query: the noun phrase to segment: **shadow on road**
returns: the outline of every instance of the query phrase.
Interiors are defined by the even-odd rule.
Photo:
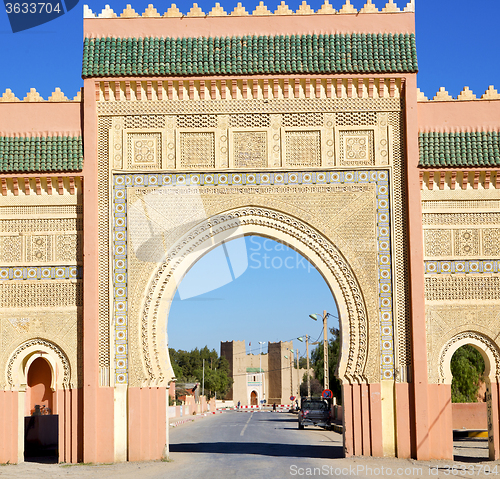
[[[269,443],[242,442],[217,442],[213,443],[188,443],[170,444],[170,452],[206,453],[219,454],[245,454],[280,457],[296,457],[319,458],[344,458],[343,446],[321,445],[283,444]]]
[[[474,463],[485,462],[489,460],[488,438],[454,437],[454,455],[453,457],[455,461],[467,463]]]

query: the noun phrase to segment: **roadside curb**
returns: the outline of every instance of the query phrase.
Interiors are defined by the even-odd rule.
[[[189,422],[193,422],[200,418],[207,416],[209,416],[215,414],[219,414],[227,411],[224,410],[219,410],[211,412],[207,412],[200,414],[193,415],[192,417],[187,417],[184,419],[177,421],[168,423],[170,427],[176,427],[182,424],[188,423]]]
[[[333,425],[332,426],[332,430],[338,433],[342,434],[343,432],[343,427],[344,426],[335,424]]]
[[[488,438],[488,431],[486,430],[470,430],[464,429],[466,430],[453,430],[453,437],[454,439],[459,438]]]

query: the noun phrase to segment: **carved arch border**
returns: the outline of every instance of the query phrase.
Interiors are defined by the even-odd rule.
[[[468,344],[478,349],[485,361],[485,373],[492,382],[498,382],[500,373],[500,351],[494,341],[484,334],[474,331],[466,331],[457,334],[447,341],[440,352],[438,362],[438,373],[439,375],[438,382],[444,384],[451,384],[452,378],[450,364],[453,354],[462,346]]]
[[[167,255],[164,262],[157,268],[147,288],[142,307],[140,331],[142,348],[142,362],[147,376],[144,380],[143,385],[161,385],[171,379],[165,375],[171,368],[168,353],[166,330],[170,305],[176,290],[175,282],[172,277],[175,270],[182,270],[176,277],[183,277],[194,263],[206,253],[228,239],[253,234],[279,240],[290,246],[294,247],[316,267],[331,289],[338,307],[341,330],[341,356],[337,373],[342,382],[355,383],[366,383],[365,369],[368,353],[368,317],[362,291],[352,270],[340,251],[324,236],[306,223],[288,214],[265,208],[249,206],[235,209],[212,217],[198,225],[180,239]],[[193,253],[202,250],[198,257],[193,259]],[[160,354],[161,350],[166,351],[165,355]]]
[[[51,387],[54,391],[57,388],[67,389],[71,387],[71,370],[70,363],[65,353],[55,344],[47,340],[36,338],[27,341],[18,346],[8,359],[6,371],[7,384],[13,389],[25,390],[27,379],[27,374],[30,364],[39,356],[48,361],[52,374],[52,382]],[[58,374],[60,369],[62,375]]]

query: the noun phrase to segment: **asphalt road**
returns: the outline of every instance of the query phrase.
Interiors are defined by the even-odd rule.
[[[189,426],[171,431],[171,457],[175,463],[189,465],[187,473],[180,469],[177,478],[201,477],[206,478],[238,477],[253,478],[276,477],[290,477],[295,470],[318,467],[331,463],[333,458],[343,457],[342,435],[314,427],[298,430],[296,415],[285,413],[259,412],[229,412],[218,417]]]
[[[55,478],[136,479],[227,479],[267,479],[325,477],[350,479],[379,478],[445,478],[454,476],[488,478],[500,476],[500,462],[484,462],[484,441],[463,440],[460,444],[456,444],[455,455],[476,456],[462,463],[450,461],[419,461],[390,458],[342,457],[342,436],[332,431],[326,431],[320,428],[307,428],[299,432],[297,425],[297,416],[287,413],[257,412],[227,412],[222,414],[209,415],[170,429],[171,458],[169,462],[159,461],[77,465],[22,463],[18,465],[0,465],[0,477],[12,479]],[[471,448],[475,448],[475,454],[471,454]]]

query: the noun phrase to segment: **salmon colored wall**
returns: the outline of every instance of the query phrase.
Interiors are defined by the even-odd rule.
[[[82,389],[67,389],[65,390],[59,390],[54,393],[55,398],[54,403],[54,413],[59,415],[59,462],[70,463],[75,463],[83,461],[82,447],[83,449],[82,432]]]
[[[411,420],[412,410],[410,399],[411,392],[409,383],[395,383],[396,405],[396,411],[397,457],[400,458],[408,458],[412,457],[411,441],[413,421]]]
[[[495,382],[491,382],[491,397],[492,415],[491,419],[493,427],[493,444],[489,443],[490,449],[490,454],[489,456],[490,460],[496,460],[500,459],[500,385]]]
[[[45,406],[53,412],[53,393],[51,389],[51,385],[52,373],[48,362],[42,358],[37,358],[30,366],[28,372],[27,384],[28,388],[26,401],[28,406],[26,415],[32,415],[35,410],[35,405]]]
[[[409,250],[408,256],[410,273],[409,278],[412,360],[413,369],[412,373],[414,414],[413,419],[416,451],[414,457],[421,460],[428,460],[431,456],[430,443],[428,434],[429,428],[429,413],[428,382],[426,325],[424,290],[424,265],[422,219],[419,173],[418,117],[416,85],[416,75],[407,75],[405,85],[405,105],[407,177],[407,202]]]
[[[357,455],[367,455],[383,457],[382,425],[381,390],[381,384],[352,384],[354,385],[343,384],[343,416],[344,438],[344,452],[346,457]]]
[[[500,107],[500,100],[478,100],[474,101],[438,101],[418,102],[418,127],[419,131],[443,131],[454,128],[461,129],[467,127],[475,129],[485,128],[487,130],[496,129],[500,129],[500,115],[498,114]]]
[[[18,418],[18,392],[12,391],[0,391],[0,423],[2,427],[0,427],[0,464],[5,463],[9,463],[14,464],[18,462],[18,422],[21,418]]]
[[[452,426],[454,430],[463,429],[471,429],[476,430],[487,429],[487,402],[479,402],[477,403],[456,403],[452,404]]]
[[[431,448],[430,453],[431,459],[453,459],[453,444],[452,419],[451,385],[447,384],[429,384],[428,389],[429,403],[431,406],[429,409],[429,440]]]
[[[84,113],[84,126],[83,133],[85,148],[83,175],[84,180],[83,185],[84,239],[83,244],[84,256],[83,275],[84,281],[83,332],[83,440],[84,444],[83,453],[84,462],[114,462],[114,389],[110,387],[99,387],[99,350],[98,346],[99,334],[98,320],[99,316],[98,285],[98,223],[97,140],[97,116],[94,86],[94,81],[85,80],[84,85],[83,103]]]
[[[325,34],[336,33],[364,32],[375,33],[410,33],[415,31],[414,13],[372,13],[374,14],[306,15],[254,16],[195,17],[185,18],[146,18],[117,19],[88,18],[84,19],[84,36],[94,35],[122,37],[132,37],[167,36],[171,37],[208,36],[268,35],[321,33]]]
[[[27,102],[3,103],[0,103],[0,135],[10,135],[14,133],[64,133],[81,134],[82,129],[81,120],[82,122],[81,113],[82,106],[80,102],[66,102],[62,103],[52,102]]]
[[[166,442],[166,388],[129,388],[128,393],[128,461],[137,461],[156,460],[161,459]]]

